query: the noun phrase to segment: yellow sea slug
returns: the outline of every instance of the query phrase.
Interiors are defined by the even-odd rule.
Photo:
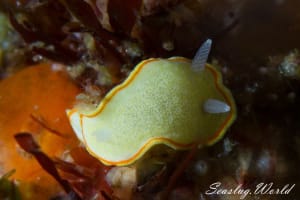
[[[145,60],[138,64],[125,81],[111,90],[104,98],[94,112],[82,113],[75,108],[66,112],[77,136],[84,144],[89,152],[106,165],[128,165],[136,161],[150,148],[157,144],[164,144],[175,149],[186,149],[198,145],[208,145],[212,144],[222,137],[225,132],[235,119],[236,113],[235,103],[230,92],[222,83],[221,74],[212,66],[206,63],[212,40],[207,40],[200,48],[192,61],[182,57],[174,57],[167,59],[153,58]]]

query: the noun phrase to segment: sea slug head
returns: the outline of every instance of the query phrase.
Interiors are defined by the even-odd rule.
[[[177,150],[190,148],[196,145],[200,146],[213,144],[220,139],[234,120],[236,115],[235,103],[230,92],[223,84],[220,72],[211,65],[206,63],[211,45],[211,40],[207,40],[200,48],[192,61],[182,57],[172,57],[168,59],[153,58],[145,60],[138,64],[125,81],[111,90],[102,100],[96,109],[90,112],[83,112],[75,108],[67,112],[71,124],[76,134],[91,154],[107,165],[129,165],[137,160],[154,145],[163,144]]]

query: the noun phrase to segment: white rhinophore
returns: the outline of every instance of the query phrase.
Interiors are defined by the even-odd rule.
[[[198,72],[203,70],[207,61],[208,57],[209,54],[211,49],[212,41],[211,39],[207,39],[201,46],[195,55],[192,61],[192,62],[191,66],[194,71]]]
[[[207,100],[206,100],[203,106],[203,108],[205,112],[214,114],[223,113],[229,112],[230,110],[231,109],[229,105],[222,101],[215,99],[209,99]]]

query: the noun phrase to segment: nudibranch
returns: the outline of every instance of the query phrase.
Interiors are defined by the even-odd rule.
[[[67,111],[70,122],[77,136],[83,143],[89,152],[103,163],[107,165],[128,165],[136,161],[148,150],[155,145],[163,144],[176,149],[187,149],[195,146],[210,145],[218,141],[233,122],[236,115],[235,103],[230,92],[223,84],[220,72],[211,65],[206,63],[211,45],[211,40],[207,40],[200,48],[192,61],[182,57],[172,57],[168,59],[152,58],[145,60],[138,64],[125,81],[111,90],[103,99],[95,110],[91,112],[83,112],[75,108]]]

